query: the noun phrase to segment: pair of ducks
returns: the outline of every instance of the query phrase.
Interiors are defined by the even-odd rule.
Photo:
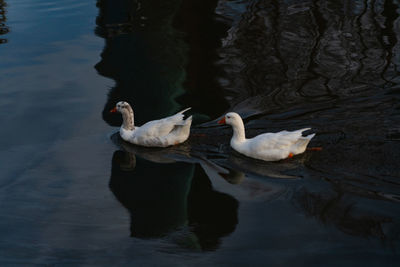
[[[229,112],[217,123],[231,125],[233,129],[233,136],[230,143],[231,147],[238,152],[252,158],[268,161],[277,161],[283,159],[290,158],[305,151],[308,144],[315,134],[311,134],[303,137],[301,133],[311,128],[306,128],[294,131],[283,131],[276,133],[265,133],[249,139],[245,138],[245,130],[243,122],[241,118],[237,113]],[[187,140],[189,136],[192,119],[192,115],[185,120],[183,113],[191,108],[188,108],[179,112],[174,115],[158,120],[150,121],[139,127],[134,125],[134,117],[133,110],[128,102],[120,101],[116,105],[110,112],[118,112],[122,114],[123,119],[123,123],[120,129],[120,136],[126,141],[138,145],[149,147],[165,147],[179,144]]]

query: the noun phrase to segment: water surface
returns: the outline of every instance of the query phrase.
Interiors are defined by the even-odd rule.
[[[217,1],[129,1],[125,0],[63,1],[0,0],[0,109],[1,115],[0,148],[0,261],[1,265],[74,265],[219,266],[277,265],[286,266],[397,266],[400,261],[400,168],[399,43],[399,4],[395,1]],[[292,159],[278,162],[262,162],[241,156],[229,148],[231,128],[216,125],[217,119],[227,111],[236,111],[244,117],[249,138],[264,131],[292,130],[310,126],[317,135],[309,145],[323,147],[323,151],[309,151]],[[120,100],[130,101],[135,111],[135,122],[139,125],[149,120],[162,117],[191,105],[195,123],[190,139],[182,145],[165,149],[140,148],[123,142],[116,133],[122,117],[108,112]]]

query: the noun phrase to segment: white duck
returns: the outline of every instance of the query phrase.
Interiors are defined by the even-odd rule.
[[[247,139],[245,136],[245,128],[241,117],[236,112],[229,112],[217,123],[222,124],[228,124],[232,126],[233,130],[233,136],[230,142],[231,147],[238,152],[247,156],[250,157],[266,161],[276,161],[287,158],[290,158],[305,151],[308,144],[315,134],[311,134],[306,136],[302,136],[302,132],[310,129],[311,128],[306,128],[294,131],[283,131],[276,133],[267,133],[259,135],[253,138]]]
[[[187,140],[189,136],[192,120],[192,116],[188,117],[185,121],[183,113],[191,108],[188,108],[179,112],[174,115],[158,120],[148,122],[139,127],[134,125],[134,119],[133,110],[128,102],[120,101],[116,105],[110,112],[118,112],[122,113],[123,123],[120,129],[120,136],[126,141],[138,145],[149,147],[165,147],[181,143]]]

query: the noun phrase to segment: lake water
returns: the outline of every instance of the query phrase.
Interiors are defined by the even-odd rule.
[[[397,266],[400,262],[400,33],[399,2],[390,0],[360,1],[278,1],[268,0],[226,1],[174,0],[156,1],[100,0],[96,1],[0,0],[0,237],[0,266],[66,265],[71,266]],[[234,110],[244,117],[248,137],[267,131],[272,132],[310,127],[316,135],[309,146],[322,147],[322,151],[311,151],[280,162],[263,162],[246,158],[231,150],[228,144],[233,130],[215,123],[225,112]],[[136,124],[169,115],[191,105],[194,122],[190,139],[185,144],[165,149],[151,149],[136,147],[122,142],[117,133],[122,117],[108,112],[121,99],[133,104]]]

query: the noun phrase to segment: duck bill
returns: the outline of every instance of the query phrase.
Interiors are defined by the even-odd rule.
[[[115,107],[109,111],[112,113],[116,113],[117,112],[117,108]]]
[[[218,124],[226,124],[225,117],[222,118],[222,119],[218,121]]]

